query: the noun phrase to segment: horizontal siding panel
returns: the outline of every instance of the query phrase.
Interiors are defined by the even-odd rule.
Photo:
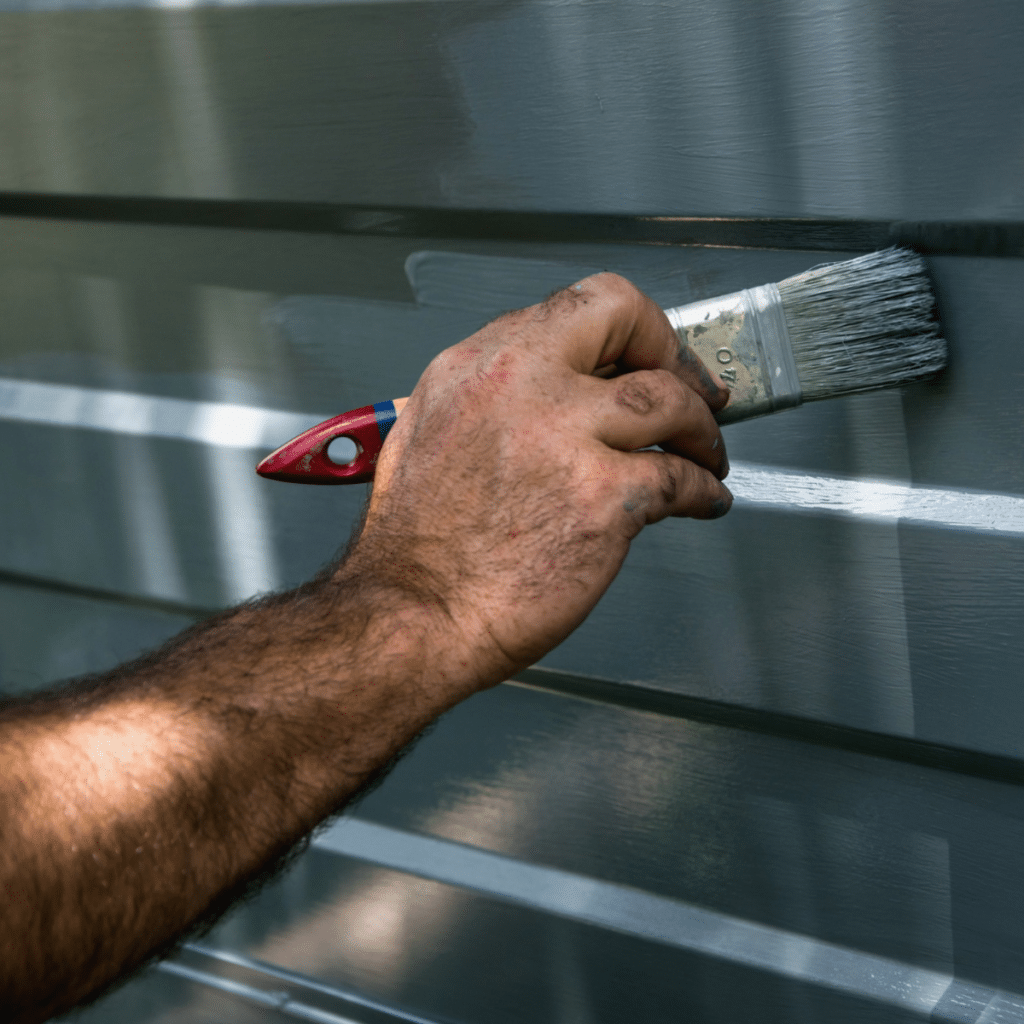
[[[36,223],[0,220],[6,244],[0,255],[0,305],[7,329],[0,361],[0,375],[202,400],[216,400],[324,415],[394,395],[407,394],[432,356],[501,311],[530,302],[596,268],[628,275],[665,307],[793,275],[821,260],[852,255],[593,246],[448,243],[463,252],[445,253],[416,240],[306,237],[214,230]],[[930,259],[953,366],[940,383],[893,394],[866,396],[799,409],[727,429],[731,459],[840,475],[892,477],[922,484],[1024,494],[1024,469],[1012,453],[1024,446],[1024,422],[1014,413],[1024,380],[1021,348],[1007,343],[1019,324],[1024,260]],[[329,285],[335,295],[303,296],[305,279],[311,290]],[[411,283],[402,264],[417,253],[410,267]]]
[[[295,1019],[266,1006],[261,1006],[236,994],[216,990],[199,982],[156,970],[145,972],[93,1006],[56,1019],[67,1024],[295,1024]],[[325,1020],[317,1024],[336,1024]]]
[[[916,734],[923,738],[942,741],[951,735],[964,746],[1004,752],[1018,758],[1024,757],[1024,696],[1021,691],[1021,624],[1024,619],[1024,596],[1017,586],[1024,568],[1024,547],[1019,538],[987,538],[966,532],[947,537],[912,525],[899,528],[903,563],[930,567],[926,571],[904,575],[904,598],[914,692]]]
[[[1016,59],[1024,34],[1020,8],[990,0],[964,10],[890,0],[820,9],[775,1],[758,5],[533,3],[403,3],[76,10],[6,13],[0,57],[1,133],[0,189],[19,191],[524,209],[953,219],[1022,217],[1024,201],[1004,137],[1024,101]]]
[[[322,899],[306,920],[269,936],[260,948],[302,970],[397,1005],[427,1019],[448,1022],[515,1024],[524,1020],[555,1024],[579,1018],[596,1021],[697,1019],[710,1022],[742,1020],[802,1024],[828,1019],[843,1022],[922,1022],[927,1016],[824,987],[803,985],[788,978],[509,905],[463,889],[314,852],[295,871]],[[376,913],[380,900],[386,901],[388,913]]]
[[[230,231],[72,226],[59,246],[51,226],[18,222],[0,289],[16,331],[0,365],[12,394],[39,405],[37,424],[21,405],[0,422],[9,482],[0,498],[0,569],[63,583],[210,610],[257,593],[296,584],[319,568],[342,544],[363,503],[363,489],[294,487],[258,479],[251,470],[260,455],[315,418],[409,391],[431,356],[502,310],[540,299],[552,289],[602,267],[623,271],[665,306],[786,276],[813,260],[804,253],[585,247],[509,249],[507,254],[414,249],[415,241],[338,239],[331,250],[339,295],[286,295],[294,270],[274,281],[275,257],[294,252],[311,274],[323,251],[317,242],[253,235],[257,259],[249,276],[227,258],[239,243]],[[850,480],[883,479],[886,487],[925,483],[959,510],[951,524],[991,526],[969,489],[1024,494],[1024,424],[1013,414],[1024,375],[1024,350],[1005,343],[1017,314],[1024,260],[932,259],[951,352],[951,368],[939,383],[808,406],[726,429],[740,504],[722,523],[666,522],[640,535],[621,575],[585,625],[542,663],[550,669],[1017,757],[1023,710],[1011,695],[1022,640],[1010,624],[1024,602],[1024,549],[1012,514],[1001,537],[986,530],[972,538],[972,559],[963,562],[963,533],[943,526],[917,527],[872,512],[870,487],[837,514],[801,504],[768,475],[753,496],[743,490],[761,469],[820,476],[807,484],[835,494]],[[39,399],[19,379],[63,382],[80,422],[117,428],[112,389],[143,405],[152,394],[154,434],[66,427],[62,404]],[[219,408],[241,429],[232,401],[267,419],[260,449],[196,443],[215,438],[195,425]],[[983,593],[992,629],[976,614],[963,630],[926,597],[952,589]],[[976,672],[983,651],[990,699],[959,712]],[[134,259],[113,267],[108,261],[123,243]],[[180,400],[174,418],[164,414],[165,397]],[[379,281],[376,295],[360,294],[370,279]],[[295,410],[284,420],[260,409]]]
[[[503,686],[474,698],[448,714],[359,806],[356,820],[380,834],[379,855],[370,845],[354,859],[328,852],[346,833],[324,834],[288,875],[224,922],[202,943],[264,961],[432,1019],[463,1021],[565,1021],[572,1011],[596,1020],[636,1019],[781,1022],[926,1020],[946,991],[941,979],[1014,998],[1024,952],[1020,801],[1017,788],[828,749]],[[766,947],[772,967],[752,968],[753,944],[721,942],[721,931],[695,934],[692,941],[642,939],[655,926],[646,896],[680,903],[681,911],[729,915],[750,931],[778,927],[799,943],[833,943],[836,973],[823,946],[816,960]],[[550,876],[516,899],[514,873],[457,877],[467,859],[438,852],[416,864],[418,836],[505,856]],[[916,980],[902,1003],[867,995],[897,968]],[[837,969],[842,961],[860,956],[885,958],[871,978]],[[576,901],[571,886],[589,879],[594,902]],[[611,929],[592,923],[616,913],[621,921]],[[390,828],[410,838],[389,848]],[[398,855],[405,869],[377,867]],[[568,872],[569,890],[558,889],[559,872]]]
[[[0,493],[0,519],[11,532],[0,556],[0,568],[65,583],[212,610],[307,579],[340,548],[363,503],[362,489],[311,488],[300,491],[255,476],[256,451],[86,431],[8,424],[0,428],[3,445],[11,452],[11,486]]]
[[[149,972],[115,995],[71,1019],[79,1024],[243,1024],[311,1019],[323,1024],[398,1024],[411,1019],[439,1024],[557,1024],[580,1019],[611,1024],[624,1018],[663,1022],[694,1018],[714,1024],[742,1019],[764,1024],[809,1024],[825,1019],[847,1024],[924,1024],[925,1015],[825,987],[811,987],[763,972],[521,909],[464,890],[313,851],[291,873],[306,892],[318,892],[321,900],[314,908],[295,891],[286,896],[306,912],[305,919],[269,935],[260,949],[303,969],[309,977],[395,1008],[394,1017],[349,1012],[337,1018],[266,1010],[241,994],[229,996],[210,985],[182,982],[163,970]],[[273,993],[274,976],[250,973],[245,982],[262,981],[261,992]],[[213,973],[218,965],[189,953],[183,960]],[[390,899],[389,913],[372,918],[375,900]],[[371,929],[392,944],[372,944]]]
[[[671,520],[646,531],[635,541],[626,565],[588,621],[541,664],[560,671],[602,677],[721,701],[1017,756],[1023,711],[1013,700],[1014,665],[1022,653],[1017,621],[1024,593],[1024,545],[1019,536],[957,531],[740,505],[720,524]],[[257,452],[167,439],[6,423],[0,429],[8,455],[8,486],[0,497],[0,514],[8,540],[0,554],[0,568],[61,583],[212,609],[256,593],[299,583],[332,556],[359,515],[364,489],[291,487],[259,479],[252,471]],[[963,715],[964,695],[977,693],[979,664],[984,664],[983,684],[994,696],[1007,688],[1006,699],[971,700],[971,716]]]
[[[107,670],[160,644],[192,623],[192,616],[52,590],[46,583],[35,584],[6,582],[0,579],[0,695],[30,692],[69,677]]]

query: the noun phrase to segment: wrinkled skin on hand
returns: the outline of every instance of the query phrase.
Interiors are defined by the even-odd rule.
[[[724,443],[712,413],[728,400],[728,391],[678,339],[659,307],[620,276],[599,273],[557,293],[539,305],[506,314],[432,360],[383,446],[364,530],[343,571],[372,571],[424,607],[432,606],[451,639],[452,668],[479,687],[496,683],[541,657],[581,623],[619,571],[632,540],[643,527],[670,515],[714,519],[728,511],[733,497],[721,481],[729,472]],[[659,443],[663,451],[638,451]]]

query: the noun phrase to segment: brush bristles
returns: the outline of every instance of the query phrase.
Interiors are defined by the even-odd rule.
[[[804,401],[898,385],[929,376],[944,368],[947,348],[938,328],[932,291],[921,258],[911,251],[894,248],[818,268],[782,281],[778,284]]]

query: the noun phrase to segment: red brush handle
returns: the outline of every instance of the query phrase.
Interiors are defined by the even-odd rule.
[[[282,481],[313,484],[365,483],[373,479],[377,460],[387,434],[405,403],[406,399],[397,399],[349,411],[316,425],[288,442],[262,460],[256,470],[261,476]],[[330,459],[326,451],[331,442],[340,437],[347,437],[357,445],[357,455],[350,463],[340,464]]]

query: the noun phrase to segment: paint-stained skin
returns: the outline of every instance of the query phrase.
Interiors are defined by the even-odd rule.
[[[556,288],[549,293],[546,298],[534,307],[530,308],[531,313],[537,320],[545,320],[561,311],[568,311],[574,309],[579,305],[586,305],[588,301],[588,294],[583,281],[572,286]],[[505,316],[514,316],[522,314],[526,310],[513,310]]]
[[[615,390],[615,400],[617,404],[641,416],[650,412],[662,402],[662,396],[655,394],[652,388],[652,383],[649,378],[639,378],[635,375],[626,375],[614,384]]]
[[[701,384],[707,393],[714,394],[720,390],[720,386],[715,380],[704,363],[692,348],[681,340],[678,355],[680,365],[697,374]]]

